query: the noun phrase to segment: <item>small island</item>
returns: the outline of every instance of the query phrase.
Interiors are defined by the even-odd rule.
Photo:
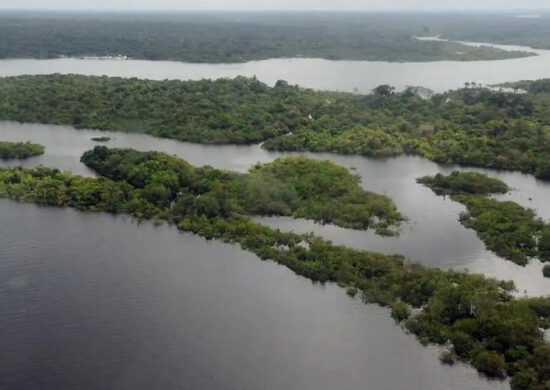
[[[111,140],[113,138],[106,136],[95,136],[97,137],[92,137],[91,140],[95,142],[107,142]]]
[[[26,142],[16,142],[0,141],[0,159],[6,160],[11,159],[24,159],[35,156],[43,154],[46,148],[43,145]]]
[[[498,200],[490,197],[491,194],[502,194],[508,192],[508,186],[500,180],[481,174],[472,172],[454,172],[447,176],[440,174],[419,178],[417,181],[433,190],[437,195],[450,195],[452,199],[465,205],[468,210],[460,215],[460,221],[464,226],[475,230],[488,249],[492,250],[498,255],[519,265],[525,266],[532,257],[538,258],[542,261],[550,261],[550,226],[540,219],[533,210],[525,208],[515,202]]]
[[[417,179],[417,182],[422,184],[430,188],[438,195],[476,194],[505,193],[509,191],[508,186],[503,182],[497,179],[491,178],[486,175],[474,172],[465,172],[454,171],[450,175],[446,176],[439,173],[432,177],[427,176]]]

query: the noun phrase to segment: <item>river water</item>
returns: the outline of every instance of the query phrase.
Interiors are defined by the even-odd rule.
[[[488,85],[510,81],[544,78],[550,77],[550,51],[518,46],[484,44],[507,50],[518,50],[536,53],[536,56],[514,59],[494,61],[449,61],[397,63],[380,61],[336,61],[306,58],[274,59],[233,64],[203,64],[168,61],[124,60],[108,60],[67,58],[47,60],[23,59],[0,60],[0,76],[11,76],[29,74],[73,73],[77,74],[143,78],[160,80],[165,79],[194,79],[245,76],[255,76],[260,80],[272,85],[279,79],[308,88],[367,93],[380,84],[389,84],[401,90],[408,86],[422,86],[439,92],[464,86],[465,82],[474,82]],[[481,45],[477,43],[462,42],[469,45]]]
[[[317,224],[311,221],[288,218],[275,218],[263,217],[254,219],[269,225],[299,232],[314,232],[335,242],[357,248],[405,255],[410,259],[430,266],[467,270],[506,280],[514,280],[518,288],[518,294],[545,295],[550,294],[550,280],[542,276],[541,263],[533,259],[525,268],[500,258],[486,249],[473,230],[466,229],[458,222],[458,216],[465,207],[449,199],[437,196],[430,190],[416,183],[416,178],[427,174],[448,173],[455,169],[468,170],[457,166],[441,166],[420,157],[405,156],[385,159],[369,159],[359,156],[346,156],[327,153],[301,153],[309,157],[329,160],[351,169],[360,176],[365,189],[390,196],[398,208],[409,220],[402,226],[399,237],[382,237],[373,233]],[[141,134],[121,133],[90,130],[77,130],[70,126],[62,126],[0,122],[0,139],[15,141],[31,140],[46,146],[46,154],[22,162],[18,161],[3,162],[2,165],[31,167],[41,165],[86,175],[95,174],[78,161],[83,152],[98,144],[90,138],[103,135],[113,138],[107,145],[111,147],[126,147],[144,151],[157,150],[176,155],[197,166],[208,165],[223,169],[245,172],[256,162],[270,162],[277,158],[292,153],[269,152],[257,145],[245,146],[223,145],[202,145],[157,138]],[[542,218],[550,220],[550,184],[520,173],[476,169],[502,180],[515,189],[510,193],[499,198],[512,200],[535,210]]]
[[[508,389],[507,382],[488,381],[463,364],[449,368],[438,363],[436,348],[425,348],[395,325],[386,310],[351,299],[337,286],[314,284],[271,262],[264,262],[237,247],[184,234],[171,227],[135,223],[131,218],[48,208],[0,200],[0,336],[0,388],[15,389],[152,389],[312,389],[435,390]],[[384,238],[373,234],[286,218],[257,218],[263,223],[294,231],[313,231],[336,242],[350,246],[389,253],[399,253],[430,266],[463,269],[517,282],[518,294],[547,295],[550,291],[550,281],[541,278],[541,264],[535,261],[524,269],[487,251],[474,232],[461,226],[457,217],[464,207],[434,194],[414,181],[419,176],[453,170],[413,156],[374,160],[357,156],[303,153],[354,169],[361,176],[363,188],[389,195],[408,218],[399,237]],[[307,87],[365,92],[383,82],[397,86],[420,85],[439,91],[474,81],[486,84],[550,76],[550,52],[538,51],[537,57],[493,62],[450,62],[395,64],[355,61],[335,62],[311,59],[273,60],[227,65],[184,64],[176,62],[61,60],[0,60],[0,75],[61,72],[161,79],[167,78],[190,79],[256,75],[269,84],[281,78]],[[77,130],[69,126],[36,125],[0,122],[0,139],[40,142],[48,148],[43,156],[2,165],[51,166],[85,175],[94,174],[78,161],[81,153],[97,144],[89,139],[102,134],[113,138],[107,146],[162,151],[180,156],[195,165],[206,165],[244,172],[254,163],[271,161],[285,154],[265,151],[259,146],[207,146],[154,138],[146,135]],[[550,185],[525,174],[484,170],[518,189],[501,197],[535,209],[544,219],[550,219]]]

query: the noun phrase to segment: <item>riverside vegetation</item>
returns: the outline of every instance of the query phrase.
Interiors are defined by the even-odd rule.
[[[9,77],[0,79],[0,120],[74,125],[78,128],[92,128],[121,131],[142,132],[157,136],[202,143],[229,143],[246,144],[263,142],[263,147],[269,150],[331,152],[377,157],[416,154],[440,163],[453,163],[471,166],[515,170],[533,174],[542,179],[550,180],[550,116],[546,108],[550,100],[550,89],[540,87],[522,95],[472,87],[435,95],[428,99],[421,98],[411,89],[396,94],[390,86],[381,85],[370,95],[317,91],[295,87],[281,81],[271,88],[255,79],[244,78],[192,81],[160,81],[67,75]]]
[[[25,159],[34,156],[40,155],[44,153],[45,148],[43,145],[26,142],[16,142],[0,141],[0,159]]]
[[[390,307],[392,316],[424,343],[450,344],[454,357],[469,362],[481,372],[493,377],[510,376],[513,390],[546,389],[550,384],[550,345],[544,341],[542,329],[550,326],[550,298],[514,299],[511,294],[513,283],[499,281],[479,275],[428,268],[408,262],[401,257],[357,250],[335,245],[312,235],[281,232],[251,221],[247,214],[279,212],[298,213],[305,217],[329,221],[346,226],[371,226],[371,213],[355,213],[356,207],[370,210],[379,198],[370,198],[358,188],[356,178],[330,163],[314,161],[301,157],[280,159],[273,163],[253,167],[249,175],[241,175],[207,167],[197,168],[180,159],[160,153],[111,149],[100,145],[82,156],[82,161],[102,177],[86,178],[48,168],[25,169],[21,168],[0,169],[0,196],[41,205],[74,207],[80,210],[128,213],[138,218],[163,220],[208,239],[214,238],[237,244],[264,259],[273,260],[314,281],[323,282],[331,281],[347,287],[350,295],[360,292],[366,301]],[[327,200],[340,203],[328,217],[319,216],[318,209],[325,208],[309,203],[320,197],[320,205],[327,201],[322,198],[326,184],[337,200]],[[267,191],[264,185],[257,187],[254,181],[275,181],[275,191]],[[391,207],[385,213],[396,218],[395,210]],[[246,199],[255,203],[239,200],[248,192],[252,193]]]
[[[306,13],[203,13],[144,14],[109,14],[97,15],[71,14],[70,18],[62,14],[43,14],[39,16],[26,14],[5,14],[0,19],[0,58],[56,58],[62,56],[110,56],[125,55],[134,58],[153,60],[173,60],[191,62],[225,63],[286,57],[308,57],[345,60],[423,61],[446,60],[492,60],[522,57],[531,54],[518,51],[506,51],[489,47],[472,47],[453,42],[431,42],[415,40],[415,35],[427,35],[423,25],[408,26],[410,18],[389,15]]]
[[[467,172],[454,172],[447,176],[440,174],[419,178],[418,182],[427,186],[439,195],[450,195],[452,199],[465,205],[468,211],[461,214],[460,220],[463,225],[476,231],[478,235],[488,248],[504,258],[512,261],[520,265],[526,265],[531,257],[536,257],[543,261],[550,261],[550,226],[537,217],[533,210],[525,208],[512,201],[500,201],[489,197],[490,194],[505,193],[509,190],[506,184],[501,181],[482,174]]]

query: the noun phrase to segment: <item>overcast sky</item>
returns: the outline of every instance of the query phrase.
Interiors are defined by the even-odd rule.
[[[66,0],[0,0],[0,9],[57,9],[132,10],[168,10],[172,9],[187,10],[343,10],[454,10],[496,9],[500,10],[521,9],[550,9],[550,0],[96,0],[92,1]]]

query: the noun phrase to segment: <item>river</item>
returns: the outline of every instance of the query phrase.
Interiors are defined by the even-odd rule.
[[[416,178],[427,174],[448,173],[455,169],[470,170],[456,166],[441,166],[423,158],[410,156],[382,159],[370,159],[359,156],[346,156],[327,153],[300,153],[313,158],[325,159],[354,170],[361,178],[363,188],[390,196],[398,208],[409,220],[403,224],[399,237],[382,237],[373,233],[317,224],[313,221],[264,217],[255,219],[268,225],[298,232],[314,232],[337,243],[357,248],[404,255],[410,259],[431,266],[471,271],[506,280],[515,280],[519,295],[546,295],[550,293],[550,279],[543,278],[539,261],[533,259],[527,267],[521,267],[509,261],[505,261],[486,249],[473,230],[464,228],[458,221],[458,216],[465,207],[449,199],[437,196],[430,190],[416,183]],[[113,139],[105,145],[112,147],[133,148],[139,150],[156,150],[176,155],[197,166],[208,165],[218,168],[244,172],[256,162],[269,162],[279,157],[294,153],[269,152],[256,145],[245,146],[225,145],[203,145],[158,138],[141,134],[121,133],[92,130],[77,130],[70,126],[62,126],[0,122],[0,139],[15,141],[30,140],[46,146],[46,154],[21,162],[17,161],[3,162],[2,165],[31,167],[41,165],[86,175],[95,174],[79,161],[81,154],[97,145],[91,138],[105,135]],[[529,175],[513,172],[475,169],[502,180],[515,190],[498,198],[516,201],[526,207],[533,208],[542,218],[550,220],[550,183],[540,181]]]
[[[279,79],[308,88],[367,93],[380,84],[389,84],[401,90],[408,86],[421,86],[439,92],[464,86],[465,82],[474,82],[486,85],[506,82],[550,77],[550,51],[518,46],[484,44],[507,50],[520,50],[536,53],[536,56],[498,61],[449,61],[397,63],[380,61],[336,61],[305,58],[273,59],[233,64],[204,64],[169,61],[125,60],[110,60],[66,58],[45,60],[25,59],[0,60],[0,76],[11,76],[29,74],[71,73],[88,75],[128,77],[134,77],[159,80],[168,79],[195,80],[205,78],[235,77],[240,75],[250,77],[255,76],[260,80],[272,85]],[[462,42],[469,45],[480,45],[477,43]]]
[[[338,286],[314,284],[277,264],[265,262],[235,246],[204,240],[169,227],[135,222],[131,218],[48,208],[0,200],[0,332],[0,388],[19,389],[152,389],[314,389],[437,390],[508,389],[507,382],[486,380],[465,365],[443,366],[438,361],[436,347],[425,348],[394,324],[386,309],[352,300]],[[535,261],[523,269],[488,252],[472,230],[465,229],[457,220],[464,206],[435,195],[414,181],[419,176],[453,170],[417,157],[404,156],[387,159],[368,159],[358,156],[303,153],[311,157],[332,160],[359,173],[364,188],[389,195],[408,218],[399,237],[381,237],[374,234],[286,218],[257,218],[263,223],[294,231],[314,231],[341,244],[389,253],[399,253],[428,265],[477,272],[517,282],[518,294],[547,295],[550,291],[550,281],[542,278],[541,264]],[[420,85],[439,91],[474,81],[484,84],[550,76],[550,52],[538,51],[539,56],[506,61],[391,64],[380,62],[285,59],[226,65],[185,64],[176,62],[60,60],[0,60],[0,75],[61,72],[161,79],[168,78],[192,79],[253,75],[270,84],[281,78],[307,87],[364,92],[379,84]],[[270,162],[286,153],[267,152],[259,146],[207,146],[156,138],[145,135],[74,129],[69,126],[36,125],[0,122],[0,139],[38,142],[47,146],[45,155],[6,165],[51,166],[85,175],[94,174],[78,161],[81,153],[97,144],[89,139],[102,134],[113,138],[107,146],[162,151],[180,156],[195,165],[205,165],[245,172],[254,162]],[[502,197],[535,209],[544,219],[550,219],[550,185],[518,173],[482,170],[518,189]]]

